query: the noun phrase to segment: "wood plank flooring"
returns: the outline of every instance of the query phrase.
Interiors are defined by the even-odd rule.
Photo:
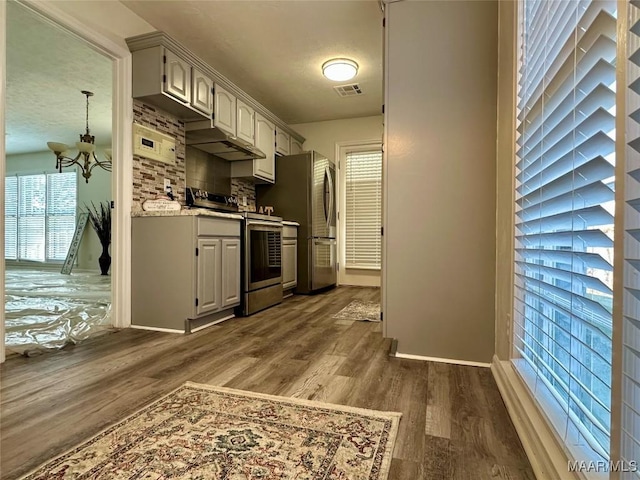
[[[182,335],[127,329],[94,338],[82,344],[34,357],[10,356],[1,367],[0,408],[0,478],[14,479],[189,380],[246,390],[403,413],[389,480],[454,479],[535,479],[489,369],[417,361],[388,357],[391,340],[382,338],[381,323],[338,321],[330,317],[355,299],[378,301],[378,288],[340,287],[320,295],[290,297],[280,305],[247,318],[234,319],[190,335]]]

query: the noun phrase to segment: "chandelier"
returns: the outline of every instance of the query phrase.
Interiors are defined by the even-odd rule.
[[[93,169],[98,166],[105,170],[110,172],[112,168],[112,153],[111,149],[105,149],[104,154],[107,160],[99,161],[95,154],[95,137],[90,134],[89,123],[89,97],[95,95],[89,91],[82,91],[81,93],[86,96],[86,130],[85,134],[79,134],[80,141],[75,143],[79,153],[72,159],[69,155],[69,146],[63,143],[55,142],[47,142],[48,148],[56,154],[56,168],[60,174],[63,168],[75,165],[79,166],[82,170],[82,174],[87,184]]]

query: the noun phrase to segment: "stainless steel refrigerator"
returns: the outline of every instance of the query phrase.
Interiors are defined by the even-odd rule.
[[[298,285],[295,293],[311,293],[335,285],[337,280],[336,207],[336,171],[334,162],[314,151],[276,158],[276,183],[272,185],[256,185],[257,204],[261,206],[273,206],[275,215],[282,217],[286,220],[298,222]]]

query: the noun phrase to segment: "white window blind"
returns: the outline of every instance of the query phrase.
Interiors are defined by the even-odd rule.
[[[616,2],[525,0],[520,5],[520,35],[517,119],[515,295],[514,310],[514,364],[560,436],[570,448],[578,446],[595,460],[608,460],[610,450],[613,227],[614,198]]]
[[[75,232],[76,214],[76,196],[77,174],[62,174],[47,174],[47,201],[46,230],[47,234],[46,243],[46,256],[48,260],[65,260],[70,245]]]
[[[362,268],[379,269],[381,265],[381,233],[382,151],[355,151],[346,153],[345,178],[345,217],[346,237],[345,241],[346,263],[346,268]]]
[[[18,258],[22,260],[45,261],[45,224],[46,202],[46,175],[40,175],[18,176]]]
[[[11,176],[5,179],[5,258],[14,260],[47,261],[64,261],[75,230],[77,199],[77,172],[60,173]]]

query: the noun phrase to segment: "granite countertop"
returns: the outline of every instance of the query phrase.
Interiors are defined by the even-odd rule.
[[[223,218],[239,220],[243,220],[244,216],[237,214],[212,211],[212,210],[193,208],[183,208],[178,211],[131,211],[131,217],[145,217],[168,216],[205,216]]]
[[[283,220],[282,223],[285,226],[292,226],[299,227],[300,225],[298,222],[290,221]]]

